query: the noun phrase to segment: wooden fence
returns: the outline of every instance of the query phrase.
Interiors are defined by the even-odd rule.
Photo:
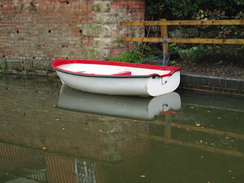
[[[161,38],[155,38],[135,37],[126,37],[122,38],[123,41],[134,42],[162,42],[162,38],[164,38],[168,37],[168,26],[185,25],[200,25],[204,26],[209,25],[244,25],[244,20],[174,20],[170,21],[165,19],[161,19],[160,21],[151,21],[125,22],[121,22],[122,27],[123,26],[160,26],[161,36]],[[195,38],[167,38],[166,48],[165,49],[166,53],[168,53],[168,43],[174,43],[172,42],[179,43],[190,43],[211,44],[244,44],[244,39],[215,39]]]

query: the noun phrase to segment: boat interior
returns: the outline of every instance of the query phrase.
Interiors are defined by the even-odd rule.
[[[123,66],[125,67],[119,66],[105,65],[85,64],[66,64],[58,66],[58,68],[69,71],[70,72],[74,72],[79,74],[98,75],[106,75],[119,76],[142,75],[151,75],[153,74],[162,75],[168,74],[172,71],[168,70],[163,70],[151,69],[136,67],[131,67]]]

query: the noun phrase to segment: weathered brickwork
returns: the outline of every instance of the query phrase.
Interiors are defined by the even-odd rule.
[[[56,58],[81,59],[106,59],[109,57],[117,56],[123,53],[131,47],[131,43],[122,43],[119,38],[130,35],[132,31],[127,27],[120,26],[120,21],[144,20],[145,4],[145,0],[136,0],[132,1],[126,0],[111,0],[107,1],[97,0],[9,0],[2,0],[0,3],[0,51],[1,71],[17,70],[8,66],[6,62],[11,61],[18,62],[22,62],[22,67],[17,69],[24,70],[26,74],[34,72],[35,68],[31,67],[35,61],[51,61]],[[143,27],[136,28],[136,33],[141,36],[145,33]],[[101,42],[98,44],[97,40]],[[101,43],[103,40],[105,44]]]

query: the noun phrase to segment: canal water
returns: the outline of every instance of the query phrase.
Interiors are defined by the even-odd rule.
[[[0,75],[0,183],[32,183],[37,182],[62,183],[170,183],[244,183],[244,98],[225,95],[210,94],[180,90],[169,94],[154,98],[108,96],[91,94],[74,90],[64,86],[56,79],[49,80],[45,78],[30,78],[15,76]]]

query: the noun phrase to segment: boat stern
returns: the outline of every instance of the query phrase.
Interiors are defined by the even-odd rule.
[[[177,89],[180,83],[180,70],[176,70],[172,75],[168,76],[161,76],[163,77],[158,76],[149,78],[148,83],[147,91],[150,96],[159,96],[168,93],[172,92]]]

